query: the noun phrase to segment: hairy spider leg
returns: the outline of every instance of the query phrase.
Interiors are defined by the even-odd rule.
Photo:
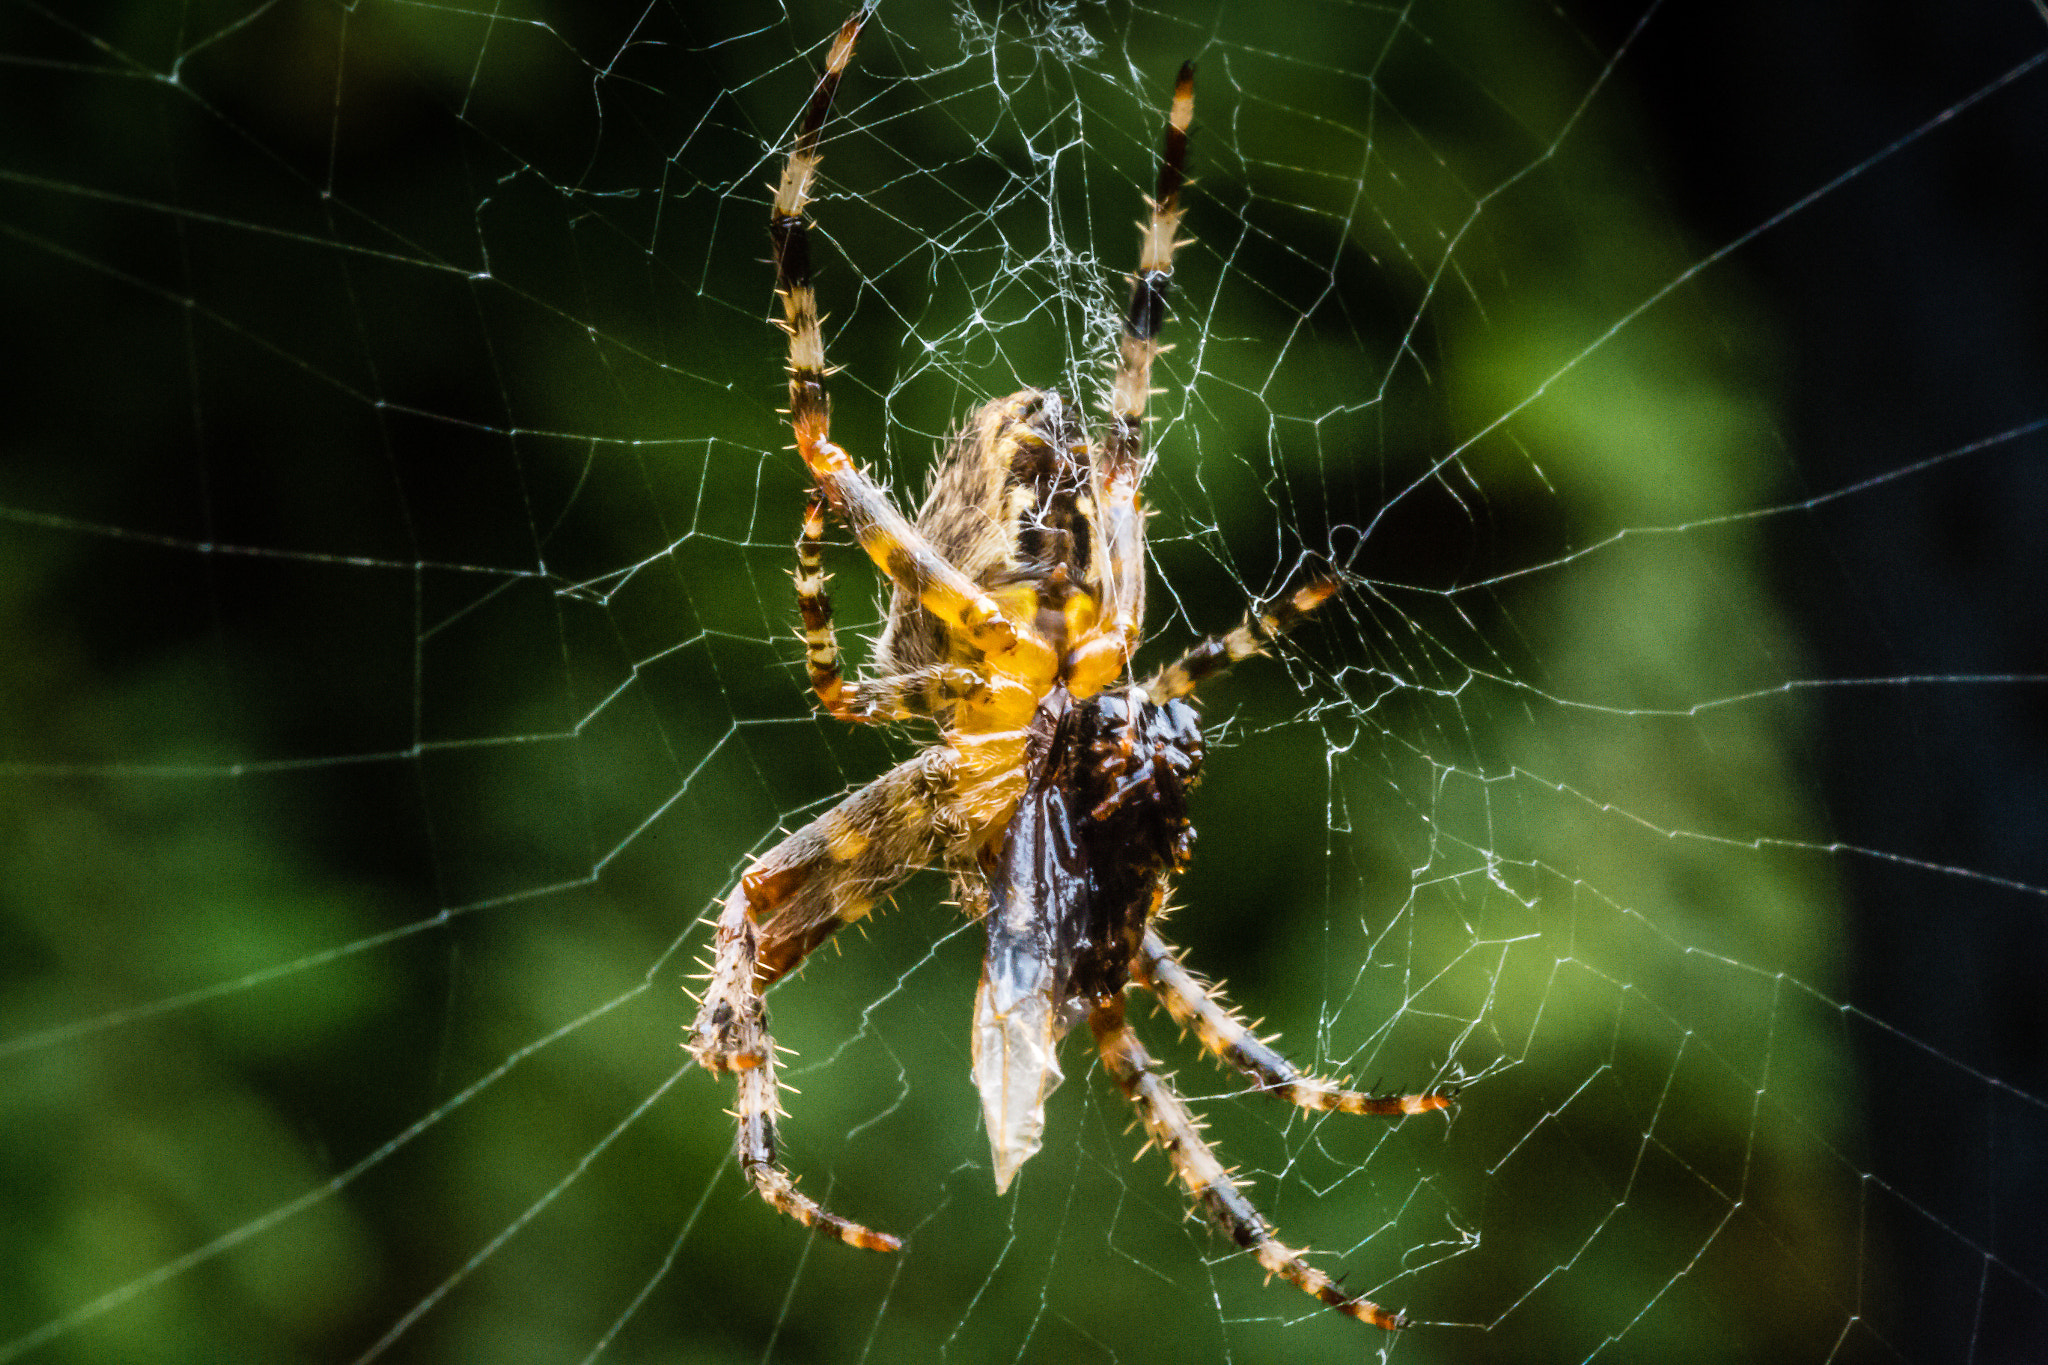
[[[1270,1225],[1245,1196],[1201,1134],[1200,1125],[1128,1025],[1122,996],[1116,996],[1094,1007],[1089,1023],[1105,1065],[1138,1112],[1151,1144],[1164,1151],[1183,1185],[1221,1231],[1240,1247],[1250,1251],[1269,1275],[1277,1274],[1329,1306],[1362,1321],[1391,1331],[1407,1326],[1407,1319],[1400,1312],[1390,1312],[1365,1297],[1346,1295],[1330,1277],[1303,1260],[1308,1248],[1289,1248],[1277,1240]]]
[[[875,1230],[832,1212],[801,1191],[778,1159],[777,1119],[787,1113],[781,1108],[773,1039],[768,1035],[764,1005],[757,994],[747,1001],[746,1028],[761,1040],[758,1063],[738,1069],[735,1110],[739,1129],[734,1150],[743,1173],[762,1199],[779,1211],[815,1231],[852,1247],[885,1252],[901,1250],[901,1239]],[[729,902],[728,915],[721,917],[721,939],[725,932],[724,920],[731,916],[732,903],[744,900],[745,892],[737,888]],[[743,906],[737,918],[747,918]]]
[[[1340,584],[1334,576],[1312,580],[1269,611],[1254,608],[1240,625],[1225,634],[1201,640],[1173,663],[1160,670],[1144,684],[1144,689],[1156,704],[1189,695],[1203,682],[1211,679],[1237,663],[1260,654],[1338,592]]]
[[[727,895],[717,923],[715,956],[687,1046],[704,1070],[738,1076],[736,1152],[743,1172],[764,1201],[799,1222],[849,1245],[882,1252],[900,1249],[900,1240],[838,1216],[800,1192],[777,1158],[777,1117],[782,1115],[776,1071],[776,1046],[769,1030],[763,993],[838,929],[868,914],[883,895],[940,852],[939,816],[958,756],[943,746],[925,750],[852,794],[762,855]]]
[[[969,668],[945,662],[894,671],[885,676],[848,681],[843,676],[822,554],[826,509],[825,495],[814,487],[808,496],[803,528],[797,546],[798,568],[794,575],[806,644],[806,662],[812,689],[822,707],[837,719],[851,723],[883,723],[907,720],[928,713],[932,696],[953,699],[976,697],[988,691],[985,682]]]
[[[1261,1088],[1309,1111],[1383,1116],[1404,1116],[1449,1108],[1457,1096],[1456,1086],[1443,1086],[1425,1093],[1375,1095],[1348,1089],[1299,1069],[1248,1028],[1234,1009],[1224,1001],[1220,988],[1188,971],[1175,952],[1154,930],[1146,930],[1133,963],[1135,979],[1162,1001],[1171,1017],[1185,1031],[1192,1031],[1205,1049],[1221,1061],[1257,1082]]]
[[[1145,455],[1144,425],[1154,359],[1164,348],[1158,340],[1164,321],[1174,253],[1184,243],[1179,237],[1187,142],[1194,104],[1194,64],[1188,61],[1178,72],[1164,139],[1157,183],[1143,231],[1138,269],[1124,318],[1120,351],[1109,394],[1110,423],[1094,473],[1098,526],[1109,567],[1103,616],[1107,627],[1074,654],[1100,657],[1069,658],[1068,674],[1081,680],[1080,694],[1123,674],[1139,641],[1145,596],[1145,515],[1139,502]]]
[[[825,494],[815,486],[808,492],[802,530],[797,545],[798,568],[794,578],[804,630],[807,672],[817,701],[829,715],[850,723],[866,723],[907,718],[910,713],[904,703],[906,688],[889,688],[863,679],[849,684],[843,675],[822,551],[827,503]]]
[[[937,664],[849,682],[843,675],[822,553],[827,503],[823,492],[814,487],[808,495],[803,527],[797,546],[798,567],[794,577],[804,629],[807,669],[814,694],[827,713],[847,723],[881,723],[907,720],[924,713],[929,696],[958,697],[975,695],[982,688],[981,679],[970,670],[953,664]]]
[[[822,553],[825,522],[826,498],[815,486],[808,492],[802,529],[797,545],[798,568],[794,578],[804,630],[807,670],[813,691],[823,709],[838,719],[855,723],[883,719],[874,709],[861,705],[856,699],[861,684],[846,684],[843,675]]]
[[[793,576],[804,626],[807,668],[814,694],[826,712],[848,723],[883,723],[907,720],[929,713],[933,697],[951,700],[983,696],[989,685],[971,669],[953,663],[938,663],[892,671],[883,676],[848,681],[843,676],[822,554],[827,504],[823,492],[814,487],[808,495],[802,532],[797,543],[798,568]]]
[[[830,46],[824,72],[807,105],[775,195],[769,226],[783,315],[779,323],[788,336],[789,414],[798,450],[831,508],[845,519],[868,555],[893,581],[990,658],[996,671],[1021,676],[1049,676],[1057,665],[1046,643],[1006,618],[996,600],[955,567],[892,504],[885,490],[855,465],[845,450],[831,441],[827,366],[810,260],[807,211],[819,167],[821,131],[861,29],[874,10],[868,5],[847,18]],[[824,627],[830,624],[829,605],[820,604]],[[807,641],[816,637],[807,619]]]

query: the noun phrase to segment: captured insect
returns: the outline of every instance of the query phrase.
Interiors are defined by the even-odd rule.
[[[940,738],[761,855],[727,896],[717,921],[714,959],[687,1047],[706,1071],[736,1073],[739,1166],[765,1201],[801,1223],[855,1247],[894,1252],[901,1241],[831,1212],[801,1192],[777,1160],[778,1079],[763,993],[918,868],[944,867],[961,905],[984,916],[989,939],[972,1019],[972,1061],[1000,1193],[1041,1145],[1046,1097],[1062,1078],[1057,1055],[1062,1034],[1085,1017],[1103,1061],[1190,1193],[1220,1230],[1265,1267],[1347,1315],[1391,1330],[1407,1319],[1339,1286],[1280,1240],[1234,1181],[1125,1018],[1126,986],[1148,989],[1207,1050],[1269,1091],[1309,1110],[1395,1116],[1448,1108],[1456,1091],[1372,1096],[1303,1073],[1248,1030],[1215,989],[1189,972],[1153,926],[1193,840],[1187,801],[1204,759],[1199,719],[1189,700],[1200,682],[1261,651],[1339,590],[1335,578],[1317,579],[1135,685],[1127,679],[1145,608],[1144,420],[1181,218],[1185,155],[1194,106],[1194,66],[1180,68],[1108,400],[1108,427],[1092,439],[1061,394],[1029,389],[987,403],[948,443],[914,522],[831,436],[825,353],[810,268],[807,210],[820,161],[821,131],[871,8],[860,9],[839,29],[781,175],[770,219],[796,447],[814,478],[799,540],[797,582],[812,690],[827,713],[855,724],[931,719]],[[844,679],[821,558],[828,516],[840,519],[894,585],[871,679]]]

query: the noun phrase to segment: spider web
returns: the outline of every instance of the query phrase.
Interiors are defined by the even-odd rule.
[[[0,1199],[0,1360],[1228,1358],[1367,1349],[1410,1359],[2022,1360],[2048,1355],[2044,811],[2042,177],[2048,14],[2019,0],[1909,14],[1741,4],[885,8],[869,26],[830,127],[816,237],[839,438],[911,499],[939,439],[974,403],[1029,383],[1093,398],[1110,354],[1173,69],[1200,63],[1188,227],[1154,412],[1152,664],[1330,560],[1349,585],[1282,653],[1205,687],[1211,752],[1171,934],[1300,1060],[1383,1088],[1466,1083],[1451,1121],[1303,1117],[1241,1091],[1144,1006],[1133,1014],[1283,1237],[1423,1325],[1387,1339],[1316,1307],[1197,1225],[1077,1039],[1040,1156],[997,1199],[965,1060],[979,938],[923,879],[773,997],[794,1086],[784,1154],[810,1190],[909,1243],[894,1259],[819,1244],[760,1207],[732,1169],[727,1087],[680,1065],[702,917],[749,858],[917,743],[820,721],[807,703],[788,572],[804,483],[784,429],[763,216],[780,155],[841,11],[221,2],[10,7],[0,31],[0,217],[15,354],[0,486]],[[879,628],[875,578],[843,542],[832,550],[843,640]]]

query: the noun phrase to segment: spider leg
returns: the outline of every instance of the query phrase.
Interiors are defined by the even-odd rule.
[[[1341,583],[1331,576],[1310,581],[1268,612],[1254,609],[1240,625],[1225,634],[1204,639],[1147,681],[1143,688],[1156,704],[1187,695],[1203,682],[1250,657],[1264,653],[1270,644],[1291,630],[1338,591]]]
[[[1199,1123],[1165,1078],[1127,1023],[1121,995],[1094,1007],[1089,1022],[1106,1067],[1138,1110],[1151,1142],[1165,1153],[1182,1183],[1219,1229],[1240,1247],[1249,1250],[1270,1275],[1277,1274],[1340,1312],[1390,1331],[1408,1325],[1403,1313],[1389,1311],[1362,1296],[1347,1296],[1330,1277],[1303,1260],[1306,1249],[1290,1248],[1279,1242],[1270,1226],[1248,1200],[1201,1134]]]
[[[882,678],[844,679],[843,672],[822,556],[826,504],[822,493],[814,488],[808,498],[803,530],[797,546],[798,568],[794,576],[804,628],[807,668],[813,690],[822,708],[834,717],[849,723],[881,723],[905,720],[927,713],[933,697],[952,699],[974,696],[986,689],[981,679],[967,667],[943,663],[898,671]]]
[[[1154,359],[1166,348],[1159,342],[1175,250],[1184,244],[1178,235],[1183,212],[1180,196],[1185,180],[1185,157],[1194,100],[1194,66],[1188,61],[1178,71],[1164,138],[1157,182],[1143,230],[1138,268],[1124,318],[1120,350],[1109,393],[1110,424],[1095,473],[1097,520],[1107,565],[1104,619],[1109,626],[1094,647],[1113,656],[1089,662],[1074,661],[1069,670],[1085,677],[1099,668],[1105,681],[1121,673],[1138,641],[1145,600],[1145,515],[1139,504],[1145,457],[1144,425]]]
[[[1181,1028],[1193,1031],[1205,1049],[1267,1090],[1306,1110],[1396,1117],[1449,1108],[1457,1096],[1456,1086],[1441,1087],[1425,1093],[1376,1095],[1347,1089],[1302,1071],[1253,1033],[1222,999],[1220,989],[1190,973],[1156,931],[1147,930],[1134,960],[1134,974],[1139,983],[1155,993]]]
[[[819,166],[821,131],[860,31],[873,11],[866,5],[846,20],[830,47],[825,70],[808,103],[776,192],[769,222],[785,331],[788,335],[789,415],[799,451],[830,507],[845,518],[870,558],[897,584],[976,647],[996,654],[1020,648],[1020,631],[1003,614],[997,602],[945,558],[893,505],[884,489],[855,465],[846,451],[830,440],[830,405],[825,383],[828,373],[809,253],[807,209]],[[1046,653],[1043,643],[1028,635],[1021,642],[1027,652]]]
[[[728,894],[717,923],[715,957],[687,1047],[701,1066],[712,1073],[735,1072],[738,1080],[736,1152],[743,1172],[765,1202],[805,1225],[855,1247],[888,1251],[900,1249],[900,1241],[834,1214],[800,1192],[777,1160],[777,1117],[782,1115],[776,1069],[776,1045],[769,1031],[764,992],[841,926],[867,914],[889,889],[936,854],[940,840],[936,830],[955,754],[938,746],[927,750],[865,786],[764,854]]]
[[[859,684],[849,687],[843,677],[829,593],[822,558],[826,503],[823,493],[813,487],[807,498],[802,531],[797,547],[798,567],[795,578],[806,645],[806,662],[811,686],[821,706],[831,715],[848,722],[865,722],[885,718],[858,696]]]
[[[901,1240],[835,1214],[802,1192],[778,1160],[777,1118],[787,1113],[780,1106],[774,1044],[767,1028],[765,1008],[758,995],[743,1003],[743,1021],[737,1036],[749,1046],[759,1046],[759,1060],[750,1066],[737,1059],[737,1097],[734,1113],[739,1123],[735,1151],[743,1173],[766,1203],[807,1227],[850,1246],[886,1252],[901,1250]],[[744,890],[736,889],[721,920],[720,937],[725,940],[727,918],[746,919],[745,907],[734,903],[744,901]]]

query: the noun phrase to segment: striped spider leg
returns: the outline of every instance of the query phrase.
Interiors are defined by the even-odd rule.
[[[1184,1032],[1192,1032],[1206,1051],[1251,1079],[1264,1089],[1308,1111],[1396,1117],[1447,1109],[1455,1102],[1459,1088],[1449,1084],[1422,1093],[1377,1095],[1350,1090],[1299,1069],[1246,1026],[1233,1007],[1224,1002],[1219,988],[1186,970],[1177,953],[1155,930],[1146,930],[1134,968],[1134,980],[1155,994]]]
[[[733,1071],[738,1081],[736,1153],[743,1173],[762,1199],[798,1222],[852,1246],[887,1252],[901,1248],[900,1240],[834,1214],[800,1192],[777,1158],[777,1118],[781,1112],[775,1044],[769,1032],[764,993],[836,930],[866,915],[896,884],[932,859],[940,842],[935,828],[942,793],[951,778],[953,751],[937,745],[887,772],[777,844],[754,863],[727,896],[717,921],[714,958],[687,1045],[698,1064],[713,1075]]]
[[[817,498],[850,525],[863,549],[896,586],[969,647],[982,652],[999,673],[1044,671],[1046,644],[1031,631],[1020,631],[996,601],[895,508],[887,493],[830,438],[830,403],[825,381],[829,374],[811,269],[807,210],[819,166],[821,131],[861,30],[874,11],[870,4],[851,15],[831,43],[824,72],[807,105],[777,189],[769,221],[778,295],[784,312],[780,324],[788,336],[789,416],[799,453],[813,475]],[[806,626],[807,664],[816,696],[828,712],[849,722],[893,717],[897,706],[859,684],[844,686],[819,553],[823,509],[814,498],[799,546],[798,590]]]
[[[1123,998],[1118,996],[1096,1006],[1088,1019],[1106,1068],[1136,1108],[1151,1143],[1167,1154],[1184,1186],[1218,1227],[1239,1247],[1250,1251],[1269,1275],[1279,1275],[1332,1308],[1383,1329],[1398,1330],[1408,1325],[1404,1313],[1388,1311],[1366,1297],[1346,1295],[1329,1276],[1303,1259],[1307,1248],[1290,1248],[1278,1240],[1272,1228],[1243,1193],[1202,1135],[1200,1124],[1127,1024]]]
[[[1155,994],[1184,1032],[1192,1032],[1207,1051],[1269,1091],[1309,1111],[1402,1117],[1447,1108],[1456,1100],[1457,1087],[1444,1085],[1426,1093],[1377,1095],[1349,1090],[1299,1070],[1247,1027],[1216,986],[1190,973],[1156,929],[1146,928],[1132,964],[1134,980]],[[1205,639],[1149,679],[1143,688],[1156,704],[1187,696],[1201,683],[1245,659],[1259,655],[1337,593],[1341,584],[1334,576],[1318,576],[1268,611],[1252,610],[1244,622],[1226,634]]]

